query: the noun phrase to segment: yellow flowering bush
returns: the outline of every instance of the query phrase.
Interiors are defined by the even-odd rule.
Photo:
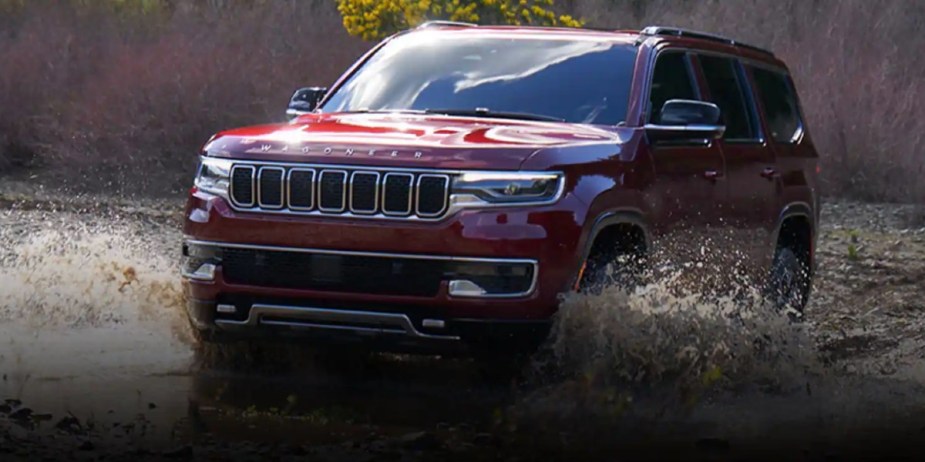
[[[349,33],[367,40],[377,40],[403,29],[416,26],[428,20],[446,20],[490,24],[534,25],[580,27],[583,22],[571,16],[558,14],[552,9],[554,0],[337,0],[338,10],[343,18],[343,25]]]

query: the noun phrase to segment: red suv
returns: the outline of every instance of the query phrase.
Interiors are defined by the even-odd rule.
[[[554,28],[491,27],[437,21],[393,36],[369,51],[330,88],[301,88],[291,99],[288,122],[219,132],[204,146],[199,170],[186,209],[183,271],[191,321],[204,341],[286,336],[323,342],[347,341],[374,342],[377,348],[447,351],[496,348],[498,339],[530,343],[543,336],[563,294],[617,280],[658,254],[685,272],[705,267],[715,274],[741,274],[765,288],[779,306],[801,311],[809,294],[818,216],[817,159],[787,67],[770,52],[713,35],[661,27],[619,32]]]

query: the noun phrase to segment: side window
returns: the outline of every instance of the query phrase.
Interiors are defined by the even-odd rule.
[[[791,82],[788,76],[781,73],[759,68],[752,68],[752,71],[769,129],[771,138],[778,142],[785,143],[791,143],[800,131],[801,123],[795,93]]]
[[[737,61],[731,58],[701,55],[699,59],[711,96],[711,101],[719,107],[726,127],[723,138],[727,140],[753,140],[757,138],[756,121],[750,100],[747,96],[743,82],[741,67]]]
[[[699,99],[693,80],[688,58],[684,52],[665,52],[659,54],[654,68],[649,101],[648,122],[656,124],[659,119],[659,114],[665,102],[672,99],[686,99],[695,100]]]

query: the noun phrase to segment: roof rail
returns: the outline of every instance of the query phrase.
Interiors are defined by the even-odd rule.
[[[469,27],[477,27],[479,24],[465,22],[442,20],[431,20],[423,23],[417,27],[418,29],[432,27],[446,26]]]
[[[648,26],[639,33],[644,36],[672,36],[694,38],[706,40],[744,48],[774,56],[772,52],[766,49],[744,43],[722,36],[701,32],[672,27],[654,26]]]

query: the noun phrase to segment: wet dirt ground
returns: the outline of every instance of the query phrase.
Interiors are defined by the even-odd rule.
[[[925,226],[910,219],[915,211],[909,206],[831,202],[824,205],[815,292],[792,342],[818,360],[817,367],[784,387],[751,385],[751,375],[730,369],[718,372],[718,385],[704,388],[694,399],[677,397],[675,388],[634,383],[621,388],[610,381],[542,376],[544,369],[528,364],[524,375],[514,379],[489,378],[472,360],[388,355],[330,355],[295,349],[264,353],[267,363],[232,366],[195,355],[185,325],[177,268],[179,261],[179,206],[176,201],[113,202],[89,198],[61,202],[51,195],[0,193],[0,459],[225,459],[397,460],[736,459],[833,460],[906,455],[925,435]],[[668,346],[683,351],[682,339],[658,338]],[[589,302],[599,310],[611,309],[603,299]]]

